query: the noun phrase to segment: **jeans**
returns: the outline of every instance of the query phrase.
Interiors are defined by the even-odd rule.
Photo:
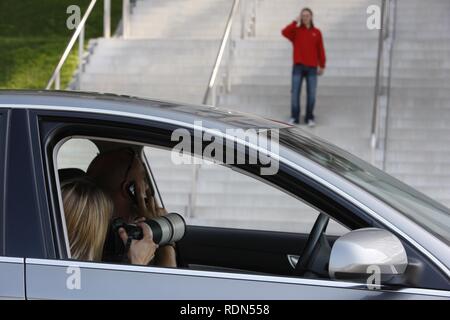
[[[292,91],[291,102],[291,116],[297,124],[299,122],[300,112],[300,102],[301,90],[303,78],[306,78],[307,100],[306,113],[305,118],[305,122],[308,122],[310,120],[314,120],[314,114],[313,114],[316,97],[317,79],[317,67],[311,67],[300,64],[296,64],[293,66],[292,77],[292,86],[291,93]]]

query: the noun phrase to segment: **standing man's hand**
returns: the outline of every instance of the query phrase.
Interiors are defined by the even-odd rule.
[[[318,67],[317,72],[318,75],[320,76],[324,74],[324,68]]]

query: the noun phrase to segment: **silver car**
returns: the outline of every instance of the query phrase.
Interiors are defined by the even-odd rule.
[[[61,92],[0,91],[0,297],[23,299],[422,299],[450,299],[450,210],[352,155],[309,134],[286,124],[221,109],[109,95]],[[260,217],[254,216],[255,228],[214,222],[221,221],[222,208],[208,206],[210,221],[181,212],[186,217],[187,229],[184,238],[177,243],[178,269],[76,260],[71,258],[61,203],[60,185],[65,175],[83,174],[83,168],[58,167],[58,152],[64,143],[75,138],[88,140],[100,154],[119,145],[135,146],[147,162],[148,177],[158,191],[158,175],[145,151],[147,147],[166,151],[174,148],[173,132],[179,128],[194,135],[199,130],[216,138],[222,148],[232,145],[238,156],[264,155],[266,160],[276,161],[277,170],[271,174],[263,174],[270,161],[248,161],[218,165],[224,170],[251,180],[251,188],[270,188],[287,196],[290,200],[317,211],[313,220],[294,216],[283,225],[267,219],[267,211],[273,219],[287,213],[267,205]],[[245,139],[234,133],[252,129],[257,140]],[[186,191],[181,182],[170,187],[174,194]],[[270,144],[259,138],[269,132],[272,139]],[[192,155],[203,156],[201,148],[192,150]],[[158,193],[160,204],[165,202],[163,191]],[[193,203],[181,203],[180,208],[189,208]],[[271,228],[259,228],[264,220]],[[237,212],[242,222],[247,213]],[[302,229],[302,221],[309,225]]]

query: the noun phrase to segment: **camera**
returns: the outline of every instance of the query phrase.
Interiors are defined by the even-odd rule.
[[[169,214],[152,219],[148,219],[144,221],[150,228],[153,234],[153,241],[157,244],[161,246],[181,240],[185,234],[186,226],[184,219],[179,213],[170,213]],[[137,240],[143,239],[143,229],[135,224],[126,223],[121,217],[113,219],[112,224],[112,228],[117,235],[119,228],[124,228],[130,238]]]

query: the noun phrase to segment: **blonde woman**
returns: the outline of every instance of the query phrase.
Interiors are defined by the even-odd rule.
[[[113,211],[113,203],[109,196],[105,193],[93,182],[87,178],[82,178],[69,181],[62,186],[62,193],[64,210],[72,259],[91,261],[101,261],[105,241],[109,224]],[[137,223],[144,230],[144,238],[141,240],[133,240],[128,252],[129,258],[132,264],[146,265],[153,259],[157,246],[152,239],[151,230],[147,224],[143,223]],[[123,229],[118,231],[123,241],[126,242],[128,237]]]

